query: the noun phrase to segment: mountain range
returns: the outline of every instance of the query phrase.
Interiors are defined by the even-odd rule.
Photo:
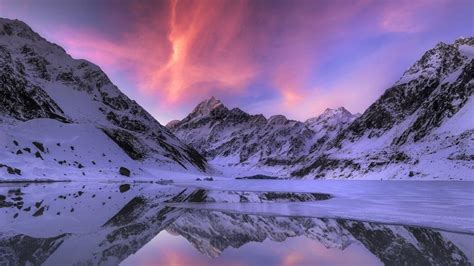
[[[474,38],[460,38],[452,44],[440,43],[428,51],[416,62],[362,114],[352,114],[343,107],[328,109],[320,115],[302,122],[288,119],[282,115],[275,115],[268,118],[260,114],[249,114],[238,108],[228,108],[219,100],[213,97],[202,102],[184,119],[172,121],[164,127],[144,109],[120,91],[99,67],[88,61],[73,59],[64,49],[44,39],[23,22],[0,18],[0,175],[4,179],[58,179],[136,176],[134,177],[157,177],[165,171],[238,177],[335,178],[394,179],[474,179],[474,104],[471,96],[474,89]]]
[[[471,96],[474,89],[474,38],[460,38],[452,44],[439,43],[436,47],[428,51],[391,87],[362,114],[352,114],[343,107],[334,110],[328,109],[321,115],[303,122],[290,120],[279,114],[266,119],[263,115],[250,115],[237,108],[229,109],[214,97],[203,101],[184,119],[170,122],[167,126],[176,136],[199,151],[217,168],[243,176],[253,173],[298,178],[363,178],[376,179],[380,178],[395,179],[472,179],[474,167],[474,102]]]

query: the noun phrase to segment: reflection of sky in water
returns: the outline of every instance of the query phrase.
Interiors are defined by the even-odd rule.
[[[162,231],[147,244],[136,253],[123,261],[121,265],[224,265],[228,266],[239,265],[355,265],[380,265],[381,263],[377,258],[361,245],[357,243],[353,243],[344,250],[333,248],[329,249],[317,241],[302,237],[289,238],[283,242],[274,242],[266,239],[263,243],[253,242],[246,244],[240,248],[230,248],[225,250],[219,257],[212,259],[200,253],[183,237],[170,234],[166,231]]]

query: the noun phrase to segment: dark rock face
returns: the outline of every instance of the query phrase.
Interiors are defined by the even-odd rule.
[[[145,211],[146,203],[145,199],[142,197],[136,197],[131,200],[115,215],[108,221],[103,225],[106,226],[114,225],[115,226],[126,225],[131,222],[138,217],[139,217],[139,215]]]
[[[446,83],[441,85],[440,93],[434,94],[431,100],[424,103],[423,108],[419,115],[411,127],[404,131],[400,137],[394,140],[394,145],[400,145],[406,142],[410,136],[416,141],[420,140],[428,134],[432,130],[440,126],[444,120],[451,117],[461,109],[472,95],[474,91],[474,84],[470,81],[474,80],[474,59],[462,69],[462,73],[454,83]]]
[[[470,265],[469,260],[463,252],[451,242],[444,239],[440,233],[428,229],[411,227],[405,227],[408,233],[412,235],[416,240],[417,246],[414,246],[408,239],[401,237],[387,227],[370,223],[340,221],[340,224],[346,229],[386,265],[403,265],[409,262],[414,265]]]
[[[405,72],[401,80],[389,89],[356,120],[336,138],[335,145],[340,146],[343,140],[349,140],[353,141],[365,134],[369,137],[379,137],[393,127],[405,120],[409,116],[418,113],[414,123],[398,138],[393,141],[395,145],[403,144],[411,134],[415,141],[422,139],[434,128],[438,127],[446,118],[450,117],[463,107],[474,90],[474,85],[470,82],[473,78],[473,60],[466,57],[460,51],[460,45],[469,45],[474,46],[474,38],[465,38],[457,41],[451,45],[440,43],[434,48],[426,52],[423,57]],[[461,69],[461,74],[454,82],[444,80],[447,76]]]
[[[125,176],[130,177],[131,171],[128,169],[124,167],[120,167],[119,172],[121,175]]]
[[[36,85],[29,82],[24,77],[22,62],[14,62],[10,51],[7,47],[0,44],[0,113],[22,121],[38,118],[52,118],[64,122],[68,122],[69,120],[58,105],[53,101],[43,89]]]
[[[144,158],[146,154],[145,148],[139,140],[132,134],[127,131],[118,129],[103,129],[103,132],[111,139],[131,158],[135,160],[139,160]]]
[[[46,261],[57,249],[63,242],[67,235],[63,234],[58,236],[49,238],[37,238],[24,235],[16,235],[7,239],[0,240],[0,261],[6,265],[40,265]]]

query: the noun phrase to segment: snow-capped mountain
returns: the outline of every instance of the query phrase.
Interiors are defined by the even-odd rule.
[[[474,167],[474,103],[472,99],[474,67],[474,38],[460,38],[452,44],[439,43],[436,47],[428,51],[391,87],[361,115],[353,115],[342,107],[334,110],[328,109],[318,117],[309,119],[303,123],[287,119],[280,114],[267,119],[261,115],[250,115],[237,108],[230,110],[215,98],[203,101],[183,120],[170,122],[167,126],[179,138],[199,151],[215,165],[224,167],[224,171],[233,172],[233,167],[243,169],[243,176],[252,172],[271,175],[314,178],[345,178],[352,177],[377,179],[398,178],[472,179]]]
[[[290,120],[280,114],[267,118],[262,115],[251,115],[238,108],[229,108],[213,97],[202,102],[184,119],[172,121],[165,128],[134,101],[125,96],[96,65],[84,60],[73,59],[60,47],[47,41],[18,20],[0,19],[0,176],[4,179],[38,178],[53,179],[67,179],[71,177],[98,176],[117,177],[134,175],[142,177],[153,176],[165,170],[195,172],[213,171],[207,162],[231,176],[261,174],[299,178],[357,178],[472,179],[474,167],[474,101],[471,96],[474,88],[474,38],[460,38],[452,44],[441,43],[427,52],[391,87],[361,115],[355,115],[343,108],[328,109],[319,116],[303,122]]]
[[[146,169],[206,171],[208,167],[206,160],[192,148],[182,143],[140,106],[121,92],[99,67],[85,60],[75,60],[60,47],[45,40],[24,23],[18,20],[0,19],[0,142],[0,176],[15,178],[29,177],[54,179],[75,176],[108,174],[109,178],[118,175],[120,167],[125,167],[119,172],[126,176],[136,173],[143,175],[150,174]]]
[[[295,177],[359,177],[382,178],[413,178],[472,179],[474,167],[474,100],[471,96],[474,90],[474,38],[460,38],[452,44],[439,43],[436,47],[426,52],[421,59],[408,69],[399,80],[391,87],[357,119],[345,129],[330,143],[325,151],[313,153],[306,158],[304,167],[292,173]]]
[[[178,138],[197,149],[202,154],[213,164],[227,169],[236,167],[247,170],[251,168],[284,170],[293,167],[293,163],[300,160],[307,154],[324,148],[327,142],[357,117],[342,107],[334,110],[330,109],[326,110],[321,116],[302,122],[287,119],[284,115],[276,115],[266,118],[262,115],[251,115],[238,108],[229,109],[220,101],[213,97],[198,104],[190,114],[181,121],[175,120],[166,125]]]

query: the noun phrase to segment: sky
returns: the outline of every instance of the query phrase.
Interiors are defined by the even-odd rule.
[[[433,47],[439,42],[451,43],[460,36],[474,36],[474,0],[244,0],[61,0],[0,0],[0,16],[24,21],[45,38],[62,46],[71,56],[88,60],[100,66],[114,83],[125,93],[144,107],[163,124],[174,119],[182,119],[202,100],[214,96],[222,100],[227,107],[238,107],[249,113],[262,113],[267,116],[282,114],[292,119],[303,120],[316,116],[328,108],[343,106],[353,113],[362,112],[388,88],[401,77],[404,71],[419,59],[425,51]]]

